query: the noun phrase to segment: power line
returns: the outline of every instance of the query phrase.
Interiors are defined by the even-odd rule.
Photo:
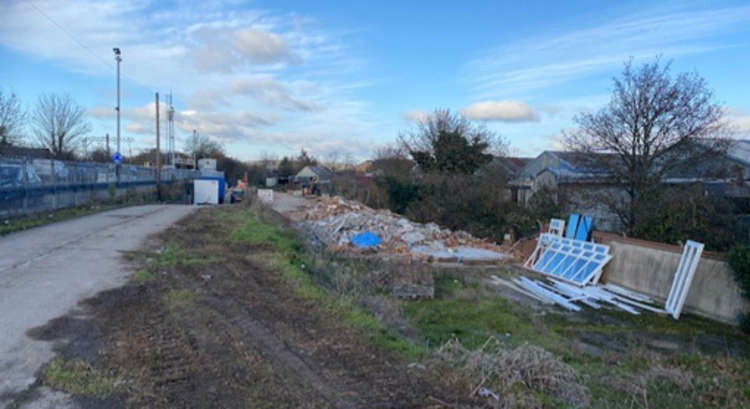
[[[33,2],[29,1],[28,3],[39,13],[48,20],[55,26],[62,31],[74,42],[80,47],[86,51],[92,56],[102,63],[108,68],[114,68],[114,66],[95,53],[94,53],[92,49],[88,47],[79,41],[67,30],[62,26],[52,19],[49,15],[44,12],[37,6]]]

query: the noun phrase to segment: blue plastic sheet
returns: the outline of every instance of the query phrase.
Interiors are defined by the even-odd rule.
[[[351,239],[351,243],[355,246],[360,249],[368,248],[376,246],[381,243],[382,240],[378,236],[373,233],[368,231],[356,235]]]

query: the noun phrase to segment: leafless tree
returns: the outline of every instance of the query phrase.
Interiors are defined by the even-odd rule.
[[[187,139],[185,148],[187,153],[197,159],[208,157],[212,157],[216,158],[224,153],[221,145],[217,142],[209,138],[209,137],[196,132]]]
[[[624,187],[625,195],[607,194],[601,198],[619,218],[625,228],[630,232],[636,224],[642,205],[658,193],[666,179],[689,168],[693,171],[711,167],[702,165],[721,157],[729,142],[721,106],[713,102],[713,94],[702,77],[695,73],[684,73],[672,77],[669,63],[663,64],[658,60],[634,68],[631,61],[626,63],[621,76],[613,79],[613,92],[609,104],[597,112],[580,114],[574,118],[579,129],[564,134],[564,143],[570,150],[579,152],[590,167],[592,174],[603,170],[602,177],[620,187]]]
[[[72,155],[81,136],[89,132],[91,128],[87,120],[86,110],[75,102],[69,94],[59,95],[51,93],[39,96],[36,106],[31,115],[31,122],[32,128],[39,144],[47,149],[57,158],[67,157]]]
[[[20,102],[14,92],[6,96],[0,89],[0,144],[17,144],[21,139],[20,131],[26,119],[26,113],[22,107]]]

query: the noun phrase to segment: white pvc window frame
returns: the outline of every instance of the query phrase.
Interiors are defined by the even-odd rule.
[[[685,302],[705,244],[689,240],[685,244],[683,250],[665,306],[665,310],[674,318],[678,320]]]
[[[597,283],[603,271],[603,267],[613,258],[609,253],[609,246],[575,239],[562,237],[547,233],[541,233],[537,246],[532,254],[524,264],[525,267],[537,272],[565,281],[580,287]]]

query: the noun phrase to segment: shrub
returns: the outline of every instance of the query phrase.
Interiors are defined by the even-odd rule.
[[[750,244],[737,244],[730,249],[728,256],[728,262],[733,271],[735,279],[740,287],[745,298],[750,298]],[[750,333],[750,314],[744,313],[739,316],[740,329],[744,332]]]
[[[738,244],[731,248],[728,255],[728,262],[733,271],[735,278],[743,293],[743,297],[750,298],[750,244]]]

